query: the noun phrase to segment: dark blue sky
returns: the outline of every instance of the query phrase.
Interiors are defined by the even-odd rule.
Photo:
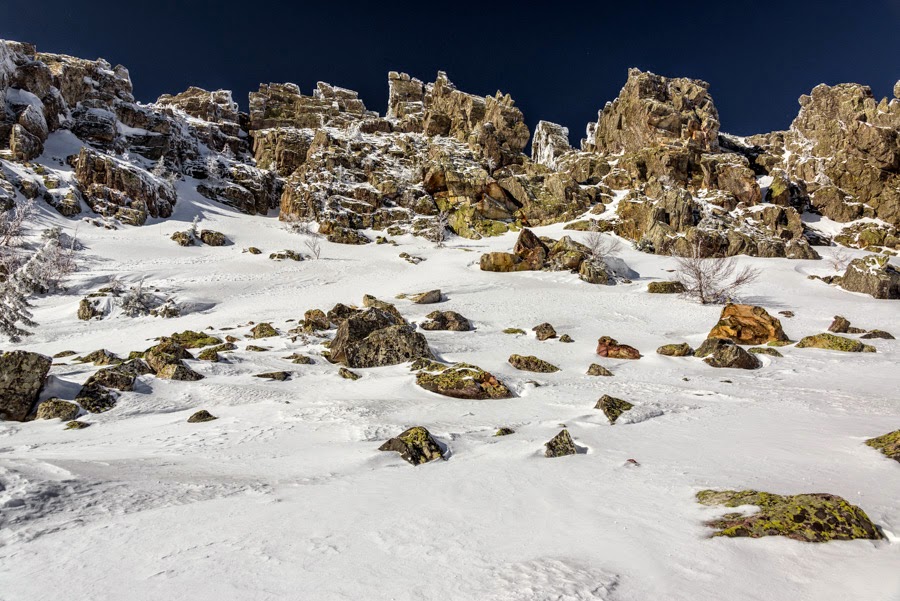
[[[748,134],[788,127],[798,109],[797,98],[817,84],[852,81],[870,85],[877,96],[887,96],[900,76],[900,0],[705,2],[642,2],[544,3],[544,8],[534,9],[521,2],[474,3],[453,1],[414,3],[294,2],[288,7],[269,1],[0,0],[0,37],[36,43],[40,50],[91,58],[102,57],[130,68],[137,98],[149,102],[162,93],[180,91],[191,85],[231,89],[245,111],[248,92],[262,82],[294,81],[308,94],[319,79],[359,91],[369,108],[384,112],[387,99],[386,72],[401,70],[430,82],[439,68],[462,90],[483,95],[500,90],[511,93],[532,127],[541,118],[568,125],[574,144],[600,108],[619,93],[629,65],[671,76],[688,76],[710,81],[725,132]]]

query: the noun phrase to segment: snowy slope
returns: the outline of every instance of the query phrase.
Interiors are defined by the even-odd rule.
[[[339,379],[336,367],[316,355],[323,347],[284,337],[255,341],[269,352],[234,351],[227,363],[190,363],[207,378],[193,383],[145,378],[108,413],[86,416],[90,429],[65,432],[58,420],[0,425],[0,600],[11,601],[114,599],[531,600],[888,600],[900,598],[900,465],[862,444],[865,439],[900,428],[900,340],[872,340],[878,353],[852,354],[788,347],[757,371],[713,370],[698,359],[662,357],[653,351],[667,342],[702,343],[721,310],[672,296],[646,294],[647,281],[671,278],[672,259],[638,253],[623,245],[622,258],[642,277],[613,287],[588,285],[572,274],[555,272],[485,273],[477,267],[481,252],[511,249],[515,234],[478,241],[455,239],[443,250],[411,236],[397,238],[399,245],[344,246],[325,243],[320,261],[271,261],[267,253],[287,249],[303,250],[303,236],[287,232],[275,218],[242,215],[200,197],[183,181],[174,219],[111,231],[80,224],[81,269],[70,281],[70,294],[37,300],[35,318],[42,326],[18,347],[45,353],[143,350],[156,336],[212,326],[214,335],[246,334],[248,321],[268,321],[285,333],[307,309],[360,302],[366,292],[391,302],[397,294],[441,288],[448,299],[438,306],[395,301],[406,318],[420,322],[432,309],[456,310],[474,322],[475,332],[426,332],[430,345],[442,359],[475,363],[502,378],[518,395],[509,400],[463,401],[418,389],[407,366],[359,370],[360,381]],[[862,507],[890,540],[807,544],[776,537],[754,540],[711,538],[703,522],[725,511],[697,505],[693,495],[702,488],[753,488],[777,493],[830,492]],[[825,330],[836,313],[859,326],[900,333],[900,304],[832,288],[805,276],[830,273],[827,262],[738,258],[765,271],[745,299],[771,311],[792,310],[797,317],[781,320],[793,340]],[[121,317],[83,323],[75,318],[78,300],[116,275],[158,287],[197,309],[177,319]],[[452,450],[449,460],[413,467],[377,446],[411,425],[423,425]],[[179,247],[168,238],[200,213],[203,227],[222,231],[235,243],[224,247]],[[94,368],[65,363],[55,366],[45,396],[71,397]],[[610,335],[643,351],[640,361],[608,361],[593,354],[600,335]],[[586,454],[554,459],[542,457],[543,445],[565,424]],[[592,406],[603,393],[625,398],[638,407],[614,427]],[[561,367],[555,375],[518,372],[505,362],[511,353],[536,355]],[[576,342],[537,341],[529,329],[547,320]],[[264,382],[251,375],[279,369],[295,372],[290,382]],[[185,418],[201,407],[221,418],[208,424],[187,424]],[[295,365],[282,358],[296,351],[314,355],[315,365]],[[612,379],[583,375],[593,361],[611,368]],[[57,222],[71,232],[75,224],[47,211],[39,217],[42,226]],[[416,266],[397,257],[402,251],[427,258]],[[549,226],[535,232],[559,238],[563,226]],[[494,439],[498,426],[511,426],[517,434]],[[525,328],[527,337],[503,334],[507,327]],[[241,252],[251,245],[263,249],[261,256]]]

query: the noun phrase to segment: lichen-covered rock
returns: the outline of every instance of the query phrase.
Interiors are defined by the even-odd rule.
[[[720,338],[729,339],[739,344],[751,345],[764,344],[771,341],[785,341],[789,339],[783,331],[779,320],[771,315],[764,309],[757,306],[738,304],[727,304],[723,310],[719,321],[710,332],[707,338]]]
[[[508,362],[515,368],[523,371],[527,371],[539,373],[553,373],[559,371],[559,368],[549,363],[534,356],[525,356],[514,354],[509,357]]]
[[[108,411],[114,407],[117,401],[118,397],[117,393],[95,382],[89,382],[85,383],[76,395],[75,402],[81,406],[84,410],[93,413],[100,413]]]
[[[73,360],[82,363],[91,363],[96,366],[103,366],[116,364],[122,362],[122,359],[117,355],[105,349],[99,349],[88,354],[82,357],[78,357]]]
[[[500,437],[515,434],[515,430],[508,427],[502,427],[498,428],[494,435],[496,437]]]
[[[659,347],[656,352],[661,355],[679,357],[690,356],[694,354],[694,349],[686,343],[682,343],[678,344],[668,344]]]
[[[434,311],[426,316],[429,321],[424,322],[419,326],[425,330],[465,331],[470,331],[472,328],[471,323],[459,313],[452,311]]]
[[[714,368],[756,369],[762,367],[762,362],[753,354],[749,353],[741,347],[726,339],[716,339],[723,340],[725,344],[719,344],[712,353],[704,359],[707,364]]]
[[[304,331],[312,332],[326,330],[330,329],[331,323],[327,315],[321,309],[313,309],[305,311],[304,315],[303,326]]]
[[[655,281],[648,284],[648,293],[667,294],[673,294],[684,293],[685,289],[681,282],[675,281]]]
[[[187,421],[189,423],[199,423],[211,421],[218,419],[218,418],[210,413],[206,410],[199,410],[190,416]]]
[[[193,359],[193,356],[184,347],[173,340],[164,338],[159,343],[146,351],[143,358],[152,370],[158,374],[165,366],[174,364],[181,365],[183,359]]]
[[[491,374],[476,366],[463,363],[447,366],[434,362],[430,362],[422,368],[416,376],[416,384],[429,391],[453,398],[476,400],[512,398],[512,393],[504,384]]]
[[[880,451],[887,457],[900,462],[900,429],[865,441],[867,445]]]
[[[633,347],[626,345],[620,344],[614,339],[608,336],[603,336],[598,341],[596,352],[599,356],[615,359],[623,359],[636,360],[641,358],[640,352]]]
[[[796,348],[816,348],[847,352],[876,352],[875,348],[853,339],[848,338],[829,333],[822,333],[802,338],[796,345]]]
[[[415,466],[423,464],[443,457],[443,452],[440,446],[427,429],[421,426],[416,426],[387,441],[379,447],[380,451],[398,452],[404,460]]]
[[[890,333],[882,330],[875,329],[866,333],[859,338],[862,339],[883,339],[892,340],[896,338]]]
[[[140,359],[134,359],[114,366],[101,369],[88,378],[85,386],[97,385],[122,391],[132,391],[137,377],[151,373],[152,371],[146,362]]]
[[[553,438],[545,444],[545,456],[549,458],[559,457],[576,454],[577,450],[573,441],[567,429],[563,429]]]
[[[546,262],[550,255],[550,248],[529,229],[523,229],[520,233],[514,246],[512,253],[505,253],[493,252],[482,255],[480,262],[480,268],[484,271],[507,272],[517,271],[540,270],[544,267]]]
[[[354,381],[360,379],[361,377],[360,375],[344,367],[341,367],[338,372],[338,374],[341,378],[350,380]]]
[[[900,299],[900,271],[889,263],[889,257],[885,256],[870,255],[863,258],[854,259],[848,266],[843,276],[840,277],[839,283],[841,287],[848,291],[865,293],[880,299]]]
[[[285,381],[291,379],[291,373],[284,371],[272,371],[274,372],[269,372],[257,374],[254,375],[254,377],[271,380],[278,381]]]
[[[842,316],[834,316],[833,322],[829,325],[828,330],[829,332],[838,333],[848,333],[850,326],[850,321]]]
[[[591,364],[587,370],[586,375],[593,376],[604,376],[609,377],[614,375],[608,369],[598,364]]]
[[[543,341],[557,337],[557,333],[554,328],[551,324],[546,322],[536,326],[532,329],[535,333],[536,337],[539,341]]]
[[[172,333],[168,338],[187,349],[191,349],[222,344],[222,340],[216,337],[205,333],[188,330],[178,333]]]
[[[558,340],[562,343],[574,343],[574,339],[572,339],[570,335],[566,334],[563,334]]]
[[[440,289],[437,289],[421,293],[410,296],[410,300],[414,303],[419,304],[432,304],[441,302],[443,296]]]
[[[74,403],[55,398],[51,398],[39,404],[37,408],[36,419],[60,419],[63,421],[70,421],[75,419],[80,412],[80,408]]]
[[[178,364],[168,364],[164,366],[156,372],[156,376],[161,379],[184,381],[196,381],[204,378],[203,375],[193,370],[183,363]]]
[[[52,358],[41,354],[18,350],[0,353],[0,419],[14,421],[24,421],[29,414],[43,386],[52,363]]]
[[[209,246],[224,246],[227,242],[225,235],[220,232],[212,230],[202,230],[200,233],[200,240],[205,244]]]
[[[256,339],[278,336],[278,331],[268,323],[260,323],[253,327],[251,331],[251,336]]]
[[[774,348],[768,347],[755,347],[748,349],[749,353],[766,355],[780,358],[783,357],[782,353]]]
[[[77,312],[77,319],[87,321],[102,315],[102,313],[98,308],[96,302],[84,297],[80,302]]]
[[[341,363],[347,367],[356,368],[388,366],[415,360],[419,358],[432,358],[432,354],[424,336],[399,318],[381,309],[372,307],[346,318],[340,325],[331,345],[329,360],[334,363]]]
[[[621,415],[627,411],[633,408],[633,404],[627,401],[607,395],[603,395],[598,401],[594,408],[601,410],[609,420],[610,424],[614,424]]]
[[[739,491],[724,491],[704,490],[697,493],[697,500],[704,505],[722,505],[730,507],[753,505],[759,508],[757,512],[748,514],[738,513],[727,514],[721,518],[709,521],[707,525],[716,529],[712,536],[741,537],[785,536],[795,540],[807,542],[825,542],[833,540],[851,540],[856,539],[879,540],[884,537],[863,510],[838,496],[820,493],[785,496],[751,490]]]
[[[194,237],[190,231],[178,231],[172,234],[171,239],[175,242],[180,246],[185,247],[194,245]]]
[[[65,430],[77,430],[86,428],[90,426],[89,423],[77,420],[73,420],[66,423]]]

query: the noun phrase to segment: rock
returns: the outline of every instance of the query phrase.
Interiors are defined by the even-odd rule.
[[[520,233],[513,249],[513,253],[507,253],[493,252],[482,255],[480,262],[480,269],[484,271],[504,272],[538,270],[543,268],[550,254],[550,248],[529,229],[523,229]]]
[[[64,351],[62,351],[57,353],[52,356],[53,359],[64,358],[72,356],[78,354],[74,351],[68,350]]]
[[[613,359],[623,359],[636,360],[641,358],[639,351],[633,347],[626,345],[621,345],[614,339],[607,336],[603,336],[598,340],[598,344],[596,354]]]
[[[515,430],[507,427],[501,427],[495,432],[494,436],[497,437],[506,436],[510,435],[515,434]]]
[[[507,328],[503,330],[504,335],[505,334],[514,335],[524,335],[526,334],[525,330],[518,328]]]
[[[264,352],[270,350],[270,347],[264,347],[256,345],[247,345],[245,348],[246,351],[253,352]]]
[[[429,391],[453,398],[476,400],[512,398],[512,393],[505,385],[491,374],[476,366],[463,363],[447,366],[432,362],[420,370],[416,377],[416,384]]]
[[[258,255],[262,253],[262,252],[259,248],[250,246],[245,251],[253,255]]]
[[[202,230],[200,233],[200,238],[203,243],[209,246],[223,246],[228,243],[225,235],[220,232],[212,230]]]
[[[762,344],[772,341],[785,341],[789,339],[783,331],[779,320],[768,314],[765,309],[756,306],[728,303],[723,310],[719,321],[709,333],[708,338],[722,338],[729,339],[739,344],[755,345]]]
[[[874,329],[859,337],[862,339],[888,339],[892,340],[896,338],[888,332],[876,329]]]
[[[156,374],[157,378],[164,379],[182,381],[196,381],[204,378],[204,376],[196,372],[182,363],[180,364],[168,364],[162,367]]]
[[[394,320],[394,325],[408,325],[408,323],[399,311],[394,304],[382,301],[371,295],[363,295],[363,307],[368,308],[375,308],[385,312],[392,316]]]
[[[451,311],[435,311],[427,315],[428,321],[419,325],[424,330],[468,331],[472,330],[471,323],[464,317],[458,313]]]
[[[560,125],[546,121],[539,121],[535,129],[532,144],[532,160],[536,163],[542,164],[552,169],[556,168],[557,159],[572,150],[568,138],[569,130]]]
[[[342,367],[338,370],[338,375],[342,378],[352,380],[354,381],[359,379],[362,377],[360,375],[346,368]]]
[[[144,359],[151,369],[157,374],[167,365],[183,365],[183,359],[193,359],[193,356],[182,346],[173,340],[164,338],[159,343],[145,352]]]
[[[318,309],[313,309],[311,310],[307,310],[304,315],[303,326],[304,331],[320,331],[330,329],[331,323],[327,315],[322,311]]]
[[[796,348],[816,348],[847,352],[876,352],[875,348],[855,340],[829,333],[824,333],[805,337],[797,343]]]
[[[118,394],[95,382],[89,380],[79,391],[75,399],[82,409],[91,413],[100,413],[108,411],[114,407],[118,398]]]
[[[870,255],[863,258],[854,259],[848,266],[844,274],[839,281],[841,287],[848,291],[865,293],[880,299],[900,299],[900,271],[888,262],[889,257],[885,256]]]
[[[565,343],[572,343],[575,341],[568,334],[564,334],[559,338],[560,342]]]
[[[648,293],[669,294],[685,293],[685,289],[682,283],[677,281],[655,281],[648,284]]]
[[[593,376],[613,376],[612,372],[602,366],[598,364],[591,364],[587,370],[586,375]]]
[[[122,359],[115,354],[110,352],[105,349],[100,349],[82,357],[79,357],[73,360],[82,363],[91,363],[96,366],[103,366],[121,363]]]
[[[441,302],[443,297],[440,289],[433,290],[417,294],[410,297],[410,299],[413,303],[420,304],[432,304]]]
[[[297,251],[289,250],[286,250],[278,252],[272,253],[269,256],[270,259],[279,261],[286,260],[290,260],[298,262],[303,261],[303,257]]]
[[[214,362],[220,362],[220,357],[218,352],[213,348],[208,348],[201,351],[197,356],[198,360]]]
[[[755,347],[748,349],[748,353],[758,354],[762,354],[779,358],[783,357],[782,353],[781,353],[774,348],[768,347]]]
[[[85,298],[80,301],[77,313],[77,319],[87,321],[97,317],[102,316],[102,312],[98,310],[97,306],[94,301]]]
[[[89,377],[85,386],[89,386],[93,384],[122,391],[132,391],[137,377],[143,375],[153,373],[147,363],[140,359],[133,359],[115,366],[109,367],[99,370]]]
[[[514,367],[520,370],[541,373],[553,373],[559,371],[559,368],[549,363],[534,356],[525,356],[514,354],[509,357],[508,362]]]
[[[543,323],[536,326],[532,329],[535,333],[538,340],[543,341],[557,337],[557,333],[551,324],[547,323]]]
[[[172,234],[171,239],[176,242],[180,246],[185,247],[190,246],[194,244],[194,238],[190,231],[178,231]]]
[[[726,344],[721,344],[708,356],[704,360],[708,365],[718,368],[757,369],[762,367],[762,362],[754,355],[749,353],[739,346],[729,340],[725,340]]]
[[[315,363],[312,358],[308,356],[297,353],[295,353],[290,356],[284,358],[291,360],[292,363],[296,364],[305,365],[310,365]]]
[[[254,377],[278,381],[285,381],[291,379],[291,373],[284,371],[272,371],[274,372],[269,372],[257,374],[254,375]]]
[[[218,419],[217,417],[211,414],[206,410],[199,410],[193,414],[187,419],[188,423],[199,423],[211,421]]]
[[[656,352],[661,355],[679,357],[690,356],[694,354],[694,349],[686,343],[679,344],[668,344],[659,347]]]
[[[88,423],[76,420],[67,422],[65,429],[68,430],[74,430],[83,429],[88,427],[91,425]]]
[[[900,429],[865,441],[867,445],[880,451],[887,457],[900,462]]]
[[[36,401],[52,364],[52,359],[44,355],[18,350],[0,353],[0,419],[12,421],[25,421]]]
[[[561,432],[545,444],[545,456],[549,458],[559,457],[569,455],[574,455],[577,451],[574,442],[566,429],[563,429]]]
[[[371,243],[370,239],[356,230],[338,225],[334,225],[323,231],[320,226],[320,233],[325,233],[328,241],[334,243],[350,245],[362,245]]]
[[[783,536],[804,542],[820,542],[857,539],[880,540],[883,536],[862,509],[835,495],[817,493],[785,496],[751,490],[739,491],[721,491],[705,490],[697,493],[697,500],[704,505],[722,505],[733,508],[749,505],[757,506],[759,511],[751,514],[733,513],[727,514],[721,518],[709,521],[706,525],[716,529],[713,536],[744,537]]]
[[[52,398],[40,403],[37,408],[36,419],[60,419],[64,421],[70,421],[75,419],[80,412],[80,408],[76,404],[56,398]]]
[[[611,424],[614,424],[623,413],[633,408],[633,405],[627,401],[607,395],[603,395],[598,401],[595,408],[603,411]]]
[[[187,349],[191,349],[222,344],[222,339],[200,332],[187,330],[180,333],[174,333],[167,338]]]
[[[374,307],[365,310],[348,318],[341,323],[332,342],[329,360],[353,368],[376,367],[399,364],[421,358],[433,358],[425,337],[390,313]]]
[[[708,338],[694,351],[694,356],[701,358],[709,356],[721,348],[733,345],[733,341],[727,339],[717,338]]]
[[[850,326],[850,322],[845,318],[841,316],[835,316],[833,321],[827,330],[834,333],[848,333]]]
[[[251,333],[253,339],[260,339],[270,337],[278,336],[278,331],[268,323],[260,323],[252,328]]]
[[[380,451],[398,452],[404,460],[415,466],[423,464],[443,457],[443,452],[440,446],[427,429],[421,426],[416,426],[405,431],[396,437],[390,439],[379,447]]]

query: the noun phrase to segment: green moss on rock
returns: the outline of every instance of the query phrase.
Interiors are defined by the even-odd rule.
[[[405,431],[396,437],[392,438],[379,447],[379,451],[388,451],[399,452],[402,458],[414,466],[423,464],[443,457],[443,452],[440,446],[427,429],[421,426],[415,426]]]
[[[867,445],[880,451],[886,456],[900,462],[900,429],[878,437],[870,439],[866,441]]]
[[[549,363],[534,356],[525,356],[514,354],[509,357],[508,362],[515,368],[520,370],[541,373],[553,373],[559,371],[559,368]]]
[[[602,410],[608,419],[610,424],[614,424],[621,415],[627,411],[633,408],[633,404],[627,401],[607,395],[603,395],[598,401],[594,408]]]
[[[199,348],[223,343],[221,339],[204,333],[187,330],[179,333],[173,333],[169,338],[184,347],[189,349],[194,348]]]
[[[771,356],[776,357],[783,357],[783,354],[774,348],[766,347],[755,347],[748,349],[748,353],[758,354],[762,354]]]
[[[848,338],[829,333],[823,333],[805,337],[798,342],[796,348],[816,348],[846,352],[876,352],[875,348],[853,339]]]
[[[453,398],[479,400],[509,398],[513,396],[511,392],[504,384],[491,374],[476,366],[464,363],[460,363],[450,366],[446,366],[432,361],[432,365],[421,370],[416,377],[416,383],[421,387],[432,392]]]

